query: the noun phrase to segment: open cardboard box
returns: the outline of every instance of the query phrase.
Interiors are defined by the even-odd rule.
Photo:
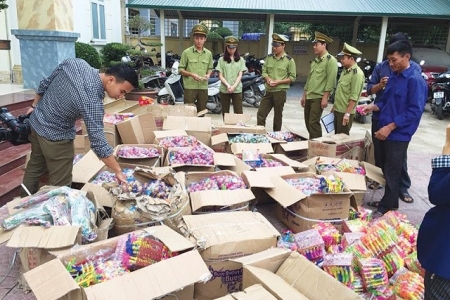
[[[156,124],[156,130],[162,130],[164,121],[168,116],[196,117],[197,117],[197,110],[195,105],[186,104],[182,105],[176,104],[178,105],[148,105],[137,107],[131,111],[137,115],[140,115],[150,113],[152,114],[155,120]]]
[[[262,251],[276,246],[277,240],[279,233],[267,219],[259,213],[245,211],[234,212],[184,216],[185,226],[184,230],[194,244],[200,245],[202,250],[200,253],[208,268],[213,276],[211,280],[205,284],[195,284],[195,297],[199,299],[212,299],[224,296],[229,293],[240,291],[242,284],[242,267],[235,268],[230,266],[229,261],[233,259]]]
[[[308,166],[298,161],[289,158],[285,155],[283,154],[260,154],[261,159],[264,159],[273,160],[277,162],[283,166],[287,166],[292,168],[297,171],[306,171],[308,170]],[[262,167],[255,167],[257,168],[252,168],[253,171]]]
[[[344,134],[337,134],[310,140],[309,139],[308,150],[308,158],[311,158],[317,156],[345,158],[350,159],[359,160],[363,160],[365,157],[365,153],[367,142],[366,143],[367,136],[351,136]]]
[[[163,148],[157,145],[153,144],[123,144],[117,145],[114,149],[114,155],[119,163],[133,164],[151,167],[157,167],[161,166],[161,162],[164,156]],[[148,149],[152,148],[158,150],[159,156],[148,158],[127,158],[118,156],[118,151],[124,147],[131,147],[146,148]]]
[[[166,226],[155,226],[144,230],[160,240],[173,252],[185,252],[176,256],[151,265],[138,270],[86,288],[79,287],[65,268],[65,264],[75,257],[75,263],[85,260],[87,255],[96,253],[100,250],[110,247],[115,247],[120,237],[116,237],[111,239],[57,253],[57,258],[50,261],[24,274],[24,276],[38,300],[69,299],[73,300],[92,299],[151,299],[158,298],[168,295],[167,300],[176,297],[180,299],[193,299],[191,286],[195,283],[207,281],[211,277],[210,273],[198,252],[190,249],[194,248],[193,244]]]
[[[233,153],[233,154],[240,153],[244,150],[257,150],[261,153],[273,153],[274,151],[271,143],[230,143],[229,141],[230,137],[235,136],[242,133],[235,134],[221,133],[211,137],[211,144],[214,148],[218,148],[220,152]],[[270,138],[267,139],[271,140]]]
[[[265,126],[251,125],[246,124],[251,120],[251,115],[247,114],[236,114],[226,113],[224,116],[224,124],[215,125],[215,130],[219,133],[223,133],[238,134],[245,133],[266,134]]]
[[[283,154],[290,158],[294,160],[301,161],[305,160],[308,155],[308,148],[309,144],[308,139],[304,137],[300,134],[295,132],[292,130],[288,129],[288,131],[294,134],[298,140],[290,142],[287,142],[283,140],[278,140],[278,142],[274,144],[274,153],[279,154]]]
[[[187,134],[195,137],[205,145],[210,146],[211,144],[211,127],[212,125],[210,117],[204,117],[202,118],[194,117],[172,116],[168,116],[163,125],[163,130],[181,129],[185,130]]]
[[[274,296],[278,299],[289,300],[293,299],[326,300],[363,300],[360,296],[328,274],[320,269],[306,258],[297,252],[292,252],[286,249],[277,248],[273,248],[255,254],[233,260],[234,267],[238,268],[240,265],[243,269],[243,287],[244,289],[257,284],[261,285]]]
[[[248,210],[250,201],[254,200],[255,197],[249,189],[239,189],[235,190],[211,190],[192,192],[189,193],[190,197],[192,210],[193,214],[197,214],[213,212],[224,212],[242,210]],[[238,174],[231,171],[220,171],[216,172],[192,172],[186,173],[186,187],[193,183],[199,182],[214,175],[217,176],[231,176],[240,177]]]
[[[246,288],[245,290],[238,292],[233,293],[216,299],[214,300],[276,300],[277,298],[275,297],[269,292],[261,285],[260,284],[256,284]]]
[[[150,112],[146,114],[139,115],[130,119],[117,124],[117,129],[120,135],[123,144],[152,144],[155,137],[153,133],[156,129],[156,123],[154,117]]]

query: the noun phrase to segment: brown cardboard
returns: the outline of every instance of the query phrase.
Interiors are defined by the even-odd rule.
[[[122,113],[129,112],[138,107],[139,107],[139,103],[137,101],[121,100],[114,100],[116,101],[109,102],[104,104],[105,113],[111,114],[118,113]]]
[[[236,173],[236,174],[241,175],[244,171],[248,171],[252,170],[252,168],[234,155],[233,154],[225,153],[217,153],[217,151],[215,155],[220,155],[220,159],[225,161],[229,159],[235,162],[233,166],[230,165],[226,166],[220,166],[221,171],[222,170],[229,170]]]
[[[244,267],[243,284],[244,288],[252,285],[256,283],[260,283],[275,296],[279,293],[282,293],[284,289],[281,284],[274,284],[275,280],[282,280],[289,286],[304,295],[305,299],[314,300],[362,300],[362,298],[325,272],[320,269],[297,252],[291,252],[285,249],[269,249],[262,252],[245,257],[234,262],[239,263]],[[285,297],[277,297],[279,299],[300,299],[299,298],[289,296]],[[279,279],[275,279],[273,276],[279,277]],[[269,272],[274,276],[269,275]]]
[[[171,130],[159,131],[154,131],[154,132],[155,137],[154,144],[159,144],[159,140],[167,137],[180,136],[184,136],[188,135],[186,131],[183,129],[175,129]]]
[[[6,246],[15,248],[28,247],[50,249],[66,247],[74,244],[76,240],[80,226],[54,226],[47,228],[39,226],[19,226],[12,235]]]
[[[160,167],[163,157],[164,157],[163,148],[157,145],[153,144],[120,144],[122,145],[118,145],[114,148],[114,152],[113,154],[116,158],[116,160],[120,163],[133,164],[151,167]],[[129,158],[119,157],[117,153],[121,148],[126,146],[133,147],[145,148],[149,149],[152,148],[158,150],[159,154],[159,156],[151,158]]]
[[[308,153],[308,158],[316,156],[337,157],[350,159],[361,160],[365,157],[365,136],[349,136],[345,134],[336,134],[338,135],[333,135],[319,138],[311,140],[309,140]]]
[[[24,274],[25,278],[29,284],[38,300],[57,299],[70,293],[70,300],[95,299],[151,299],[161,297],[187,287],[187,291],[174,294],[188,296],[186,292],[193,291],[190,287],[196,282],[207,281],[211,275],[198,252],[194,250],[186,252],[174,257],[159,262],[139,270],[87,288],[79,288],[64,266],[64,262],[72,258],[82,260],[90,253],[94,253],[105,247],[114,247],[117,243],[119,237],[100,242],[65,251],[59,254],[57,258]],[[167,226],[155,226],[146,231],[163,241],[171,251],[178,251],[190,249],[194,246]],[[187,298],[182,299],[193,299],[192,294]]]
[[[176,104],[178,105],[148,105],[139,107],[132,110],[136,115],[140,115],[150,113],[153,115],[156,122],[156,126],[157,130],[162,130],[164,121],[168,116],[175,116],[196,117],[197,114],[196,106],[192,105],[182,105]]]
[[[288,166],[292,168],[297,171],[306,171],[308,170],[308,166],[298,161],[291,159],[285,155],[283,154],[261,154],[261,158],[270,159],[271,159],[275,160],[279,162],[284,166]]]
[[[229,113],[225,113],[224,116],[224,120],[223,120],[225,125],[229,125],[246,124],[251,119],[251,115],[247,114],[239,114]]]
[[[99,205],[103,207],[112,207],[114,204],[115,199],[113,195],[112,195],[104,188],[101,185],[87,182],[89,183],[84,184],[82,188],[81,187],[81,191],[89,192],[90,191],[94,193],[98,202]]]
[[[252,188],[275,188],[275,186],[271,179],[272,176],[278,176],[290,174],[294,174],[296,172],[290,167],[275,167],[271,168],[260,168],[255,171],[244,171],[241,175],[247,185]]]
[[[237,134],[246,133],[265,134],[266,132],[265,128],[264,126],[252,125],[245,126],[239,125],[228,125],[224,124],[226,125],[215,125],[215,129],[220,133]]]
[[[243,291],[239,292],[236,292],[226,296],[220,298],[214,299],[217,300],[275,300],[277,299],[259,284],[255,284],[255,285],[250,286]]]
[[[229,260],[258,252],[276,246],[277,238],[279,235],[278,231],[259,213],[243,211],[223,213],[183,216],[186,226],[185,230],[193,242],[202,247],[201,255],[213,275],[213,279],[205,284],[195,284],[195,296],[199,299],[212,299],[223,296],[229,293],[241,290],[242,280],[242,267],[234,268],[235,264]]]
[[[85,135],[75,135],[74,144],[74,153],[77,154],[83,154],[83,155],[89,151],[90,149],[90,142],[87,134],[83,134]]]
[[[146,114],[140,115],[130,119],[117,124],[116,126],[121,138],[123,144],[149,144],[153,143],[155,137],[153,133],[156,129],[156,123],[154,117],[150,112]]]
[[[243,150],[258,150],[260,154],[261,153],[265,153],[265,154],[269,153],[273,153],[273,148],[271,143],[233,143],[230,145],[231,151],[234,154],[238,153],[242,153]]]
[[[195,117],[169,116],[168,116],[163,125],[163,130],[184,129],[187,133],[189,135],[195,136],[197,139],[206,145],[211,146],[211,117],[205,117],[201,118]]]
[[[105,165],[102,160],[101,161],[91,149],[90,151],[85,154],[73,167],[72,174],[72,183],[82,183],[84,184],[90,181]]]

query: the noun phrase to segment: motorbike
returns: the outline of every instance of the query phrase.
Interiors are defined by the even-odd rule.
[[[244,74],[241,79],[242,85],[242,94],[243,102],[255,107],[259,107],[261,100],[265,93],[265,87],[263,79],[261,75]]]
[[[247,68],[249,73],[253,73],[256,75],[261,75],[262,73],[262,67],[264,63],[264,59],[258,59],[254,56],[256,55],[250,55],[249,53],[245,53],[243,57],[245,61],[246,65]]]
[[[364,124],[367,122],[367,118],[369,114],[364,113],[363,109],[364,105],[368,105],[374,101],[373,95],[369,95],[368,96],[366,86],[361,93],[360,97],[357,102],[357,105],[355,113],[354,120],[362,124]]]
[[[158,92],[157,99],[157,103],[165,105],[174,105],[177,103],[184,103],[184,89],[182,83],[182,76],[178,72],[179,61],[175,61],[172,67],[171,74],[164,82],[164,87]],[[222,110],[222,106],[220,101],[219,92],[219,88],[221,83],[218,78],[209,78],[208,83],[208,95],[207,110],[212,113],[219,114]]]
[[[358,58],[357,60],[358,64],[364,73],[366,83],[367,82],[368,82],[371,75],[373,71],[375,66],[376,66],[376,62],[365,58],[362,59]]]
[[[444,117],[444,113],[450,113],[450,71],[439,74],[435,81],[432,85],[432,97],[430,105],[432,114],[436,114],[437,118],[441,121]]]

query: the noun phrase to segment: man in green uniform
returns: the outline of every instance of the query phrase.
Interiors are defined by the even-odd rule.
[[[336,79],[338,67],[336,58],[329,54],[327,47],[333,40],[327,36],[317,31],[315,32],[314,51],[317,56],[315,59],[311,61],[309,74],[304,88],[304,92],[301,101],[301,106],[304,107],[304,112],[305,124],[309,134],[310,139],[318,138],[322,136],[322,129],[320,123],[323,110],[328,106],[328,99],[332,91],[336,85]]]
[[[296,65],[294,59],[285,53],[285,42],[289,40],[286,36],[274,33],[272,36],[272,54],[268,55],[264,63],[262,70],[262,75],[265,80],[265,85],[266,91],[265,95],[262,99],[257,114],[257,125],[265,126],[267,116],[270,112],[273,107],[274,109],[273,131],[280,131],[282,127],[282,116],[284,105],[286,101],[286,95],[291,83],[295,81],[296,77]]]
[[[178,70],[183,77],[184,95],[184,103],[195,103],[197,108],[197,112],[200,113],[206,110],[206,106],[208,98],[208,82],[213,66],[212,53],[207,49],[203,47],[206,41],[206,37],[208,30],[203,24],[197,24],[192,28],[192,33],[194,40],[194,45],[184,50],[182,53]]]
[[[339,80],[337,86],[334,105],[332,110],[334,113],[334,118],[335,134],[344,133],[349,135],[356,109],[356,104],[362,91],[365,79],[364,74],[357,64],[356,57],[362,54],[360,51],[344,42],[343,50],[337,55],[340,59],[343,69]]]

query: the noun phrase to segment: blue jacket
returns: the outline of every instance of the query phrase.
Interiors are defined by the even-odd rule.
[[[419,230],[417,245],[418,258],[423,268],[430,272],[446,279],[450,281],[450,198],[449,194],[450,178],[450,155],[443,155],[432,160],[432,173],[428,187],[429,201],[436,206],[432,208],[426,213]]]
[[[390,68],[388,60],[385,60],[375,66],[373,71],[370,77],[370,79],[367,85],[367,90],[368,94],[373,94],[371,91],[373,86],[380,82],[381,78],[386,77],[390,77],[393,73],[391,68]],[[380,89],[376,94],[376,97],[374,102],[375,104],[379,102],[384,92],[384,89]],[[413,61],[410,61],[410,66],[416,70],[420,73],[422,72],[421,68],[418,64]],[[378,120],[380,112],[373,112],[372,119]],[[428,99],[426,98],[423,100],[425,101]]]
[[[410,67],[399,73],[393,73],[389,78],[383,94],[380,100],[376,105],[380,108],[379,129],[395,121],[397,128],[391,132],[387,139],[393,141],[409,142],[417,129],[424,109],[426,96],[428,92],[426,84],[420,73],[414,67]]]

